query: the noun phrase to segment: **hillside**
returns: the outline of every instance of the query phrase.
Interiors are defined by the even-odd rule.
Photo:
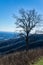
[[[2,56],[2,58],[0,55],[0,65],[32,65],[36,62],[41,59],[41,56],[43,59],[43,48],[39,48],[35,49],[28,50],[28,52],[25,51],[25,50],[21,52],[17,52],[10,54]]]
[[[0,43],[0,55],[11,53],[18,51],[21,51],[26,49],[26,43],[24,39],[25,38],[21,38],[13,39],[14,38],[1,42]],[[29,49],[31,49],[39,47],[43,47],[43,34],[35,34],[37,35],[33,35],[29,36]]]

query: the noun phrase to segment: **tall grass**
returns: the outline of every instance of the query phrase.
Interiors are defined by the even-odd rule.
[[[39,59],[41,59],[39,58],[43,56],[43,48],[36,48],[38,49],[34,49],[28,50],[28,52],[25,51],[17,52],[10,54],[2,56],[0,56],[0,65],[33,65],[34,63],[35,62]]]

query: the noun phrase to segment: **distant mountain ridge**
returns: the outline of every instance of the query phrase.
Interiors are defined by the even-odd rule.
[[[11,53],[16,51],[20,51],[26,49],[26,43],[24,38],[15,38],[17,39],[12,38],[12,39],[7,40],[0,43],[0,54],[6,54]],[[29,38],[29,49],[33,48],[42,47],[43,47],[43,34],[33,34],[35,35],[31,35]]]
[[[7,39],[16,38],[17,37],[17,33],[15,32],[0,32],[0,41],[7,40]]]

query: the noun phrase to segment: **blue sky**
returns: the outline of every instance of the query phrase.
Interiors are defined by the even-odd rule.
[[[18,10],[22,8],[26,9],[30,9],[28,10],[35,8],[38,13],[43,14],[43,0],[0,0],[0,31],[15,31],[16,27],[15,29],[15,23],[14,25],[15,21],[13,17],[12,18],[13,14],[18,14]]]

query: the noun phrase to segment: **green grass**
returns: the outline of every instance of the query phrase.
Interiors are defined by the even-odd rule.
[[[41,59],[36,63],[33,65],[43,65],[43,58]]]

